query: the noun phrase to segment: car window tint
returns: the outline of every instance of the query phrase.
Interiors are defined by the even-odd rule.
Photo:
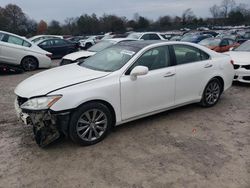
[[[160,37],[156,34],[150,34],[150,40],[160,40]]]
[[[221,46],[225,46],[229,45],[229,43],[227,39],[223,39],[221,43]]]
[[[141,39],[146,40],[150,40],[150,38],[149,34],[144,34],[141,38]]]
[[[206,60],[210,58],[208,54],[197,48],[191,46],[183,45],[173,45],[174,50],[176,58],[176,61],[177,65],[185,64],[199,61]]]
[[[4,36],[4,34],[2,33],[0,33],[0,40],[1,42]]]
[[[52,46],[53,45],[53,41],[51,40],[47,40],[38,45],[41,46]]]
[[[136,66],[144,66],[148,67],[149,70],[154,70],[167,67],[170,66],[170,57],[169,53],[168,46],[161,46],[163,47],[159,47],[149,50],[142,55],[135,63],[132,67],[131,67],[129,72]]]
[[[22,46],[23,42],[24,41],[20,38],[13,36],[9,35],[7,42],[13,44],[19,45]]]
[[[54,40],[55,45],[63,45],[67,43],[63,40]]]

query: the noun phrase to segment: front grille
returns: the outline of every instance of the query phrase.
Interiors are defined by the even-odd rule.
[[[242,79],[248,81],[250,81],[250,76],[243,76]]]
[[[242,68],[244,68],[248,70],[250,70],[250,65],[243,65]]]
[[[60,61],[60,66],[70,64],[75,62],[67,59],[62,59],[61,63]]]
[[[27,100],[28,102],[28,98],[19,97],[18,95],[17,100],[19,106],[20,106],[26,102]]]
[[[240,65],[234,64],[233,67],[234,65],[234,69],[239,69],[240,67]]]

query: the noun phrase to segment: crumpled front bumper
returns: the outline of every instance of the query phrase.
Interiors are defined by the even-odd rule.
[[[70,117],[70,112],[55,112],[51,110],[43,110],[39,111],[23,110],[21,109],[18,103],[18,101],[16,98],[15,103],[15,107],[17,114],[18,117],[24,124],[33,126],[33,130],[36,142],[40,147],[44,147],[53,142],[59,138],[61,134],[68,136],[68,128]]]

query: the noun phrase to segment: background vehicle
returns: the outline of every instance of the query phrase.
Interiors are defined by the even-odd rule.
[[[97,40],[96,42],[97,39],[96,36],[89,36],[91,37],[86,37],[83,39],[79,40],[79,45],[81,49],[88,49],[89,48],[95,44],[96,44]]]
[[[175,36],[174,36],[168,40],[172,41],[179,41],[184,37],[181,35],[177,35]]]
[[[189,34],[191,35],[187,35],[183,36],[183,37],[180,41],[186,42],[197,43],[198,43],[203,40],[207,38],[213,37],[211,36],[213,35],[205,34]]]
[[[231,51],[227,52],[226,54],[230,55],[234,62],[235,75],[234,80],[235,81],[237,81],[245,83],[250,83],[250,42],[249,40],[247,41],[239,46],[240,47],[235,48]]]
[[[60,61],[60,65],[64,65],[74,63],[77,61],[78,62],[82,62],[87,58],[97,53],[98,52],[103,50],[118,43],[125,41],[131,41],[135,39],[121,38],[113,38],[115,39],[111,39],[103,40],[100,42],[89,48],[88,50],[84,51],[75,52],[67,55],[63,57],[61,63]]]
[[[34,36],[28,39],[30,40],[30,41],[35,43],[42,40],[46,39],[57,38],[63,39],[63,36],[55,35],[36,35],[38,36]]]
[[[26,71],[34,70],[38,68],[47,68],[51,66],[51,60],[50,58],[52,54],[48,52],[43,50],[36,45],[31,42],[23,37],[10,33],[2,31],[0,31],[0,63],[2,63],[12,65],[16,65],[20,66]]]
[[[234,72],[230,57],[223,54],[219,54],[202,46],[189,43],[171,42],[139,41],[129,41],[115,45],[104,50],[87,59],[83,63],[68,65],[52,69],[38,74],[20,83],[15,90],[17,96],[16,105],[16,109],[21,119],[27,123],[29,117],[32,120],[36,142],[42,147],[58,138],[62,132],[69,136],[73,141],[82,145],[90,145],[98,142],[105,138],[112,126],[117,125],[180,106],[197,102],[206,107],[214,106],[219,100],[222,93],[230,87],[232,83]],[[29,86],[33,83],[37,83],[32,88]]]
[[[40,41],[39,40],[36,44],[41,48],[52,53],[52,58],[61,58],[67,54],[77,51],[78,51],[78,45],[75,43],[71,42],[67,40],[56,38],[52,38],[54,39],[47,39]]]
[[[228,38],[222,38],[224,39],[216,38],[207,38],[209,39],[205,39],[200,42],[199,43],[199,44],[207,47],[217,52],[224,52],[229,51],[230,48],[233,48],[239,46],[239,44],[233,40]]]
[[[166,40],[158,33],[152,32],[138,33],[140,32],[135,32],[130,34],[126,37],[129,38],[139,40]]]

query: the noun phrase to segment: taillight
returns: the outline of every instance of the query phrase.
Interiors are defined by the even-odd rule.
[[[230,62],[233,66],[234,65],[234,61],[232,60],[230,60]]]
[[[52,58],[52,54],[47,54],[45,55],[51,59]]]

